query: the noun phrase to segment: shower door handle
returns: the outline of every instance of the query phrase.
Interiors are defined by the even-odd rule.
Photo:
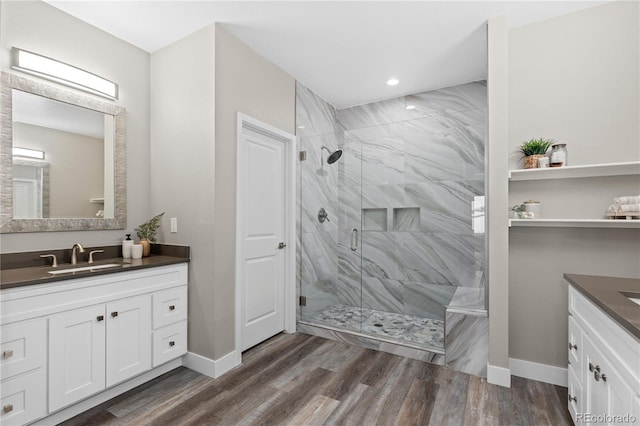
[[[358,248],[358,230],[355,228],[354,227],[351,231],[351,249],[352,251],[356,251]]]

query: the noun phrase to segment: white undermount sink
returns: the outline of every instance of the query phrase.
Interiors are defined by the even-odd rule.
[[[49,274],[57,275],[58,274],[70,273],[86,271],[90,271],[121,266],[121,264],[102,264],[100,265],[96,265],[80,267],[57,270],[48,271]]]
[[[640,294],[636,293],[626,292],[620,292],[621,296],[622,295],[631,301],[639,305],[640,305]]]

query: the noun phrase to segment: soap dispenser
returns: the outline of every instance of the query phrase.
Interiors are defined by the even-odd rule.
[[[131,238],[131,234],[126,234],[127,238],[123,241],[122,248],[122,257],[126,259],[127,259],[131,258],[132,254],[131,253],[131,248],[134,242]]]

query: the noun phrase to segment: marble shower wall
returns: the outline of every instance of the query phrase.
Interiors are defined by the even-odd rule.
[[[484,233],[475,233],[472,224],[472,203],[475,197],[484,195],[486,82],[475,82],[337,111],[337,120],[343,129],[345,155],[340,163],[338,196],[339,204],[338,290],[336,294],[339,303],[358,306],[361,298],[363,307],[372,309],[444,320],[445,310],[458,287],[482,287],[485,262]],[[361,227],[361,258],[349,249],[350,229]],[[360,269],[362,273],[362,288],[360,288]]]

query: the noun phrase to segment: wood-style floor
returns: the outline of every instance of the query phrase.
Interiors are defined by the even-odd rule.
[[[69,425],[367,425],[572,425],[566,409],[567,394],[565,388],[534,381],[513,377],[511,389],[488,384],[486,380],[427,363],[303,334],[279,335],[245,352],[242,365],[215,380],[185,368],[179,368],[63,423]]]

